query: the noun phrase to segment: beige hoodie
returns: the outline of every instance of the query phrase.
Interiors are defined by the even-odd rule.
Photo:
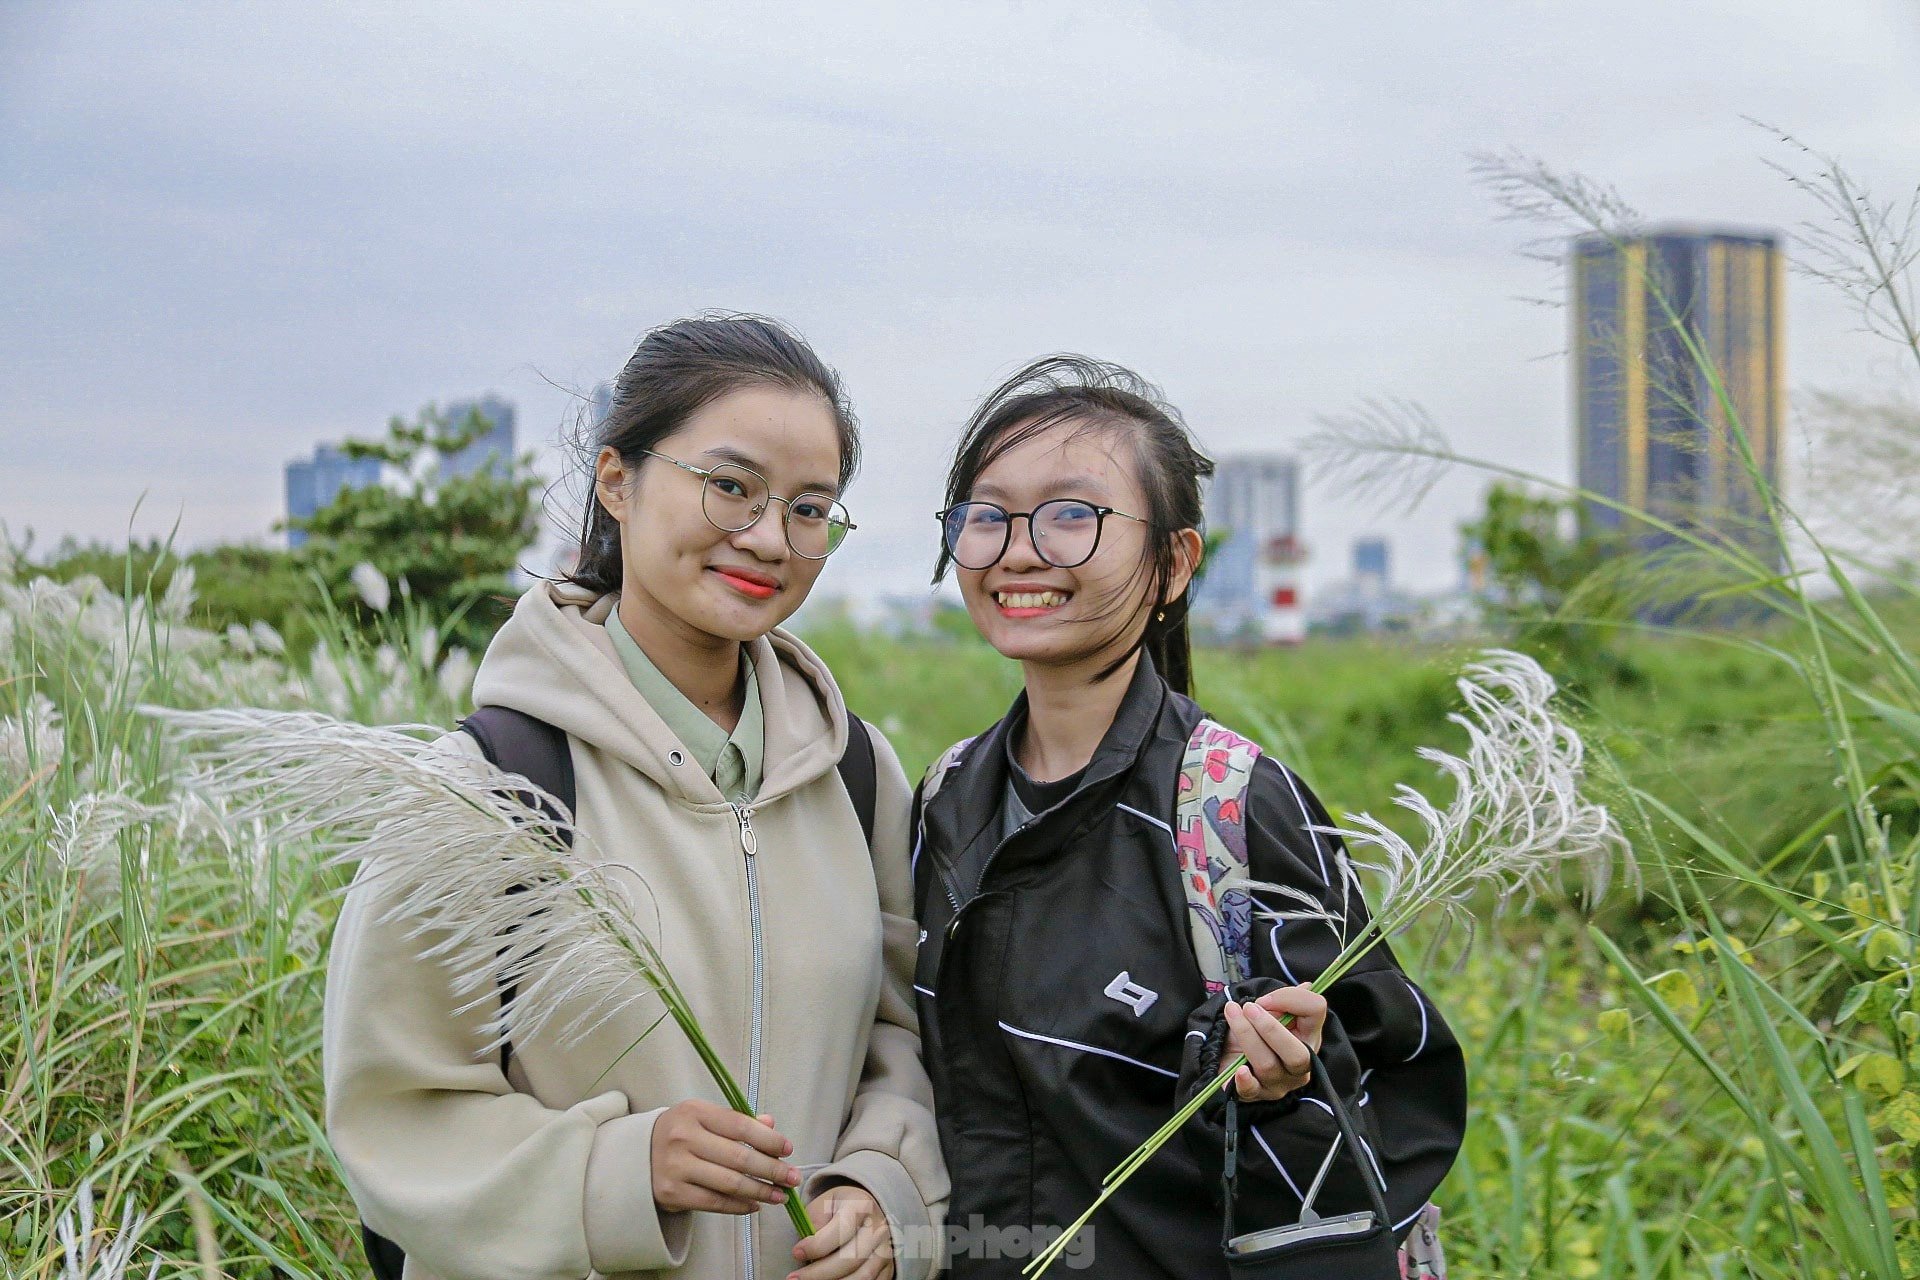
[[[872,1192],[895,1227],[899,1280],[925,1280],[948,1185],[922,1066],[911,980],[916,939],[907,851],[909,788],[889,743],[875,733],[878,799],[872,856],[835,767],[849,731],[843,701],[825,666],[799,641],[779,631],[750,645],[766,720],[764,782],[749,812],[758,852],[744,854],[740,819],[625,676],[602,624],[615,599],[542,583],[527,593],[488,650],[475,680],[474,702],[510,706],[553,723],[570,734],[583,847],[640,871],[659,903],[659,949],[720,1055],[795,1147],[791,1161],[809,1173],[803,1199],[841,1181]],[[651,1128],[662,1110],[689,1097],[720,1101],[717,1088],[670,1020],[621,1056],[659,1012],[646,1003],[564,1049],[559,1029],[515,1044],[510,1084],[479,1032],[487,1010],[457,1016],[446,973],[398,923],[380,923],[384,878],[362,875],[347,895],[334,941],[326,991],[324,1055],[328,1134],[365,1221],[407,1251],[409,1280],[614,1275],[773,1280],[793,1271],[794,1229],[777,1206],[747,1217],[658,1211],[651,1192]],[[469,735],[454,733],[446,748],[478,753]]]

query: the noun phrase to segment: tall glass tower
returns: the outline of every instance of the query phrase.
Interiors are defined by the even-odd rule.
[[[1761,537],[1759,495],[1741,456],[1735,424],[1744,432],[1756,469],[1777,487],[1784,411],[1784,256],[1775,233],[1728,228],[1670,226],[1621,239],[1589,234],[1574,241],[1571,254],[1572,340],[1578,483],[1584,488],[1689,528],[1718,532],[1757,549],[1771,543]],[[1583,517],[1595,531],[1623,528],[1622,513],[1589,501]],[[1624,524],[1642,546],[1658,546],[1664,539],[1627,518]]]

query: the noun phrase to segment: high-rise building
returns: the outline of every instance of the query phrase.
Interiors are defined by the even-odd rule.
[[[382,477],[382,463],[376,458],[352,458],[331,445],[316,446],[312,459],[298,459],[287,463],[284,471],[287,515],[290,521],[308,518],[333,501],[341,492],[380,484]],[[299,548],[308,539],[304,530],[288,528],[288,547]]]
[[[1576,239],[1571,253],[1572,335],[1578,482],[1583,488],[1690,528],[1712,530],[1753,545],[1762,511],[1756,487],[1741,458],[1733,420],[1743,428],[1759,472],[1774,486],[1780,481],[1780,443],[1784,413],[1784,257],[1777,234],[1762,231],[1672,226],[1618,240],[1595,234]],[[1657,546],[1663,540],[1617,511],[1589,501],[1582,517],[1593,530],[1627,529],[1642,546]]]
[[[469,476],[488,468],[504,478],[510,473],[515,454],[515,434],[516,412],[513,404],[495,395],[490,394],[479,398],[455,401],[445,407],[445,421],[449,429],[463,429],[475,413],[488,425],[488,429],[462,449],[442,459],[440,465],[440,477],[444,479]]]
[[[1384,537],[1368,536],[1355,539],[1352,548],[1352,571],[1356,584],[1384,591],[1390,584],[1390,545]]]
[[[1193,598],[1194,619],[1200,627],[1218,637],[1254,639],[1268,643],[1297,643],[1306,633],[1297,573],[1305,555],[1299,539],[1299,490],[1297,461],[1281,454],[1221,459],[1206,495],[1206,522],[1210,534],[1218,537]]]

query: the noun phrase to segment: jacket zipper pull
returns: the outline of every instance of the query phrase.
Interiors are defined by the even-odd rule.
[[[757,838],[751,826],[752,809],[738,804],[732,806],[739,822],[741,847],[748,858],[757,854]]]

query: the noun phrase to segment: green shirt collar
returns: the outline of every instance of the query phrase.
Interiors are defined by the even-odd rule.
[[[623,626],[617,607],[609,612],[605,626],[631,682],[726,798],[741,804],[757,794],[762,780],[764,744],[764,722],[754,665],[742,649],[745,686],[743,712],[731,736],[695,705],[658,668]]]

